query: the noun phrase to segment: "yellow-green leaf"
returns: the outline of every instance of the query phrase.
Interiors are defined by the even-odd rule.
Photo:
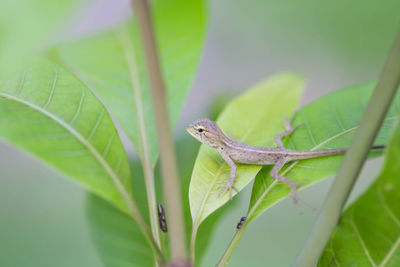
[[[290,116],[294,111],[299,102],[304,87],[305,81],[303,77],[292,73],[284,73],[272,77],[260,83],[242,95],[230,102],[219,117],[217,123],[225,133],[236,139],[251,145],[268,146],[276,146],[273,142],[273,136],[283,130],[283,119]],[[202,145],[195,163],[192,175],[189,191],[189,196],[191,212],[193,221],[193,235],[195,235],[198,227],[205,218],[229,200],[228,193],[218,197],[219,191],[217,188],[220,184],[218,183],[229,179],[230,168],[221,157],[218,152],[211,148]],[[240,191],[256,176],[261,167],[259,166],[238,164],[238,173],[235,184]]]

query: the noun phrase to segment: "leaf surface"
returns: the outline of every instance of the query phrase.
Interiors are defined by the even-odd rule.
[[[217,123],[224,132],[235,139],[242,141],[247,144],[265,146],[274,146],[273,140],[273,136],[284,129],[282,123],[284,116],[289,117],[293,112],[298,104],[303,91],[304,83],[304,79],[297,75],[290,73],[284,73],[272,77],[262,82],[247,92],[231,101],[218,118]],[[196,232],[199,225],[207,216],[226,203],[229,200],[228,193],[218,197],[219,192],[218,183],[229,179],[230,168],[224,161],[216,150],[202,145],[196,160],[192,175],[189,191],[189,195],[190,205],[193,223],[193,231]],[[235,184],[238,190],[242,190],[255,176],[261,168],[261,166],[238,164],[238,173]]]
[[[86,201],[86,213],[89,223],[92,240],[103,262],[104,266],[114,266],[119,262],[118,266],[152,266],[152,252],[139,229],[137,224],[125,214],[105,201],[91,194],[89,192]],[[191,218],[188,201],[188,189],[190,180],[191,168],[195,160],[198,144],[189,135],[179,139],[176,147],[177,151],[182,191],[182,201],[184,204],[184,215],[187,239],[189,239],[191,230]],[[200,231],[196,249],[196,266],[200,263],[212,235],[214,226],[224,210],[220,210],[221,212],[214,214],[204,224]],[[144,188],[144,180],[139,161],[133,161],[131,165],[134,170],[132,181],[134,185],[133,191],[138,204],[138,208],[142,211],[142,214],[146,214],[147,204]],[[160,173],[156,172],[155,180],[159,202],[163,203]],[[168,251],[169,242],[167,234],[161,233],[161,243],[164,248],[163,251]],[[169,216],[167,209],[166,216]],[[187,240],[188,245],[191,240]]]
[[[398,126],[392,137],[387,149],[383,170],[376,180],[365,193],[344,212],[321,257],[318,266],[400,266],[400,182],[399,178],[400,170],[400,126]]]
[[[61,45],[56,52],[58,53],[58,60],[88,84],[102,99],[116,120],[133,143],[138,153],[143,157],[144,149],[149,149],[152,165],[156,163],[158,152],[156,133],[151,94],[139,30],[135,22],[130,22],[112,31],[94,36],[77,42]],[[153,4],[153,16],[162,68],[167,90],[167,100],[170,122],[174,125],[177,120],[194,76],[201,52],[202,45],[205,33],[205,15],[204,4],[202,0],[155,0]]]
[[[367,104],[375,84],[374,82],[362,85],[356,86],[334,92],[318,99],[301,109],[296,115],[293,122],[293,126],[300,125],[290,137],[286,139],[284,143],[286,148],[305,151],[348,147],[357,128],[363,112]],[[303,188],[323,179],[335,173],[340,165],[343,155],[331,156],[299,161],[295,161],[288,163],[280,173],[299,184],[305,182]],[[269,174],[272,166],[265,166],[261,172],[257,175],[253,188],[251,200],[248,212],[248,218],[249,222],[256,218],[274,204],[288,195],[289,191],[289,186],[271,178]],[[399,110],[400,94],[397,94],[394,102],[391,108],[387,114],[382,127],[375,141],[375,144],[386,144],[391,127],[398,117],[397,110]],[[381,155],[382,150],[371,151],[370,156],[376,156]]]
[[[14,75],[0,78],[0,139],[12,144],[33,155],[72,179],[80,183],[93,192],[112,202],[122,210],[127,211],[127,204],[123,194],[131,198],[130,172],[126,154],[112,120],[103,105],[91,91],[74,76],[57,65],[44,59],[37,58],[22,71]]]
[[[150,247],[139,227],[131,217],[117,209],[109,203],[98,197],[92,194],[88,193],[86,203],[86,213],[89,223],[89,227],[92,241],[98,251],[104,266],[136,267],[137,266],[154,266],[154,258]]]

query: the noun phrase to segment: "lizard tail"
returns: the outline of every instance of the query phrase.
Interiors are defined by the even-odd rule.
[[[289,161],[294,160],[301,160],[314,158],[327,156],[341,154],[343,154],[349,149],[345,148],[341,148],[337,149],[318,150],[314,151],[308,151],[305,153],[295,153],[301,151],[297,151],[289,152],[287,156],[289,159]],[[371,150],[378,150],[383,149],[387,146],[383,145],[375,145],[371,147]]]

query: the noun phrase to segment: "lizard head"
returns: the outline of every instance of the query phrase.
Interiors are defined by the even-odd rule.
[[[195,138],[201,142],[209,146],[214,148],[218,148],[222,146],[223,145],[223,141],[226,137],[225,136],[215,122],[214,122],[207,118],[202,118],[189,125],[186,129],[188,132],[190,134]]]

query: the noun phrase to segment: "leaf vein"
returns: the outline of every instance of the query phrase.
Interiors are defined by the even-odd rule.
[[[82,91],[80,101],[77,109],[71,121],[70,122],[71,126],[73,124],[78,117],[80,113],[83,102],[85,97],[85,93],[83,87],[81,89]]]
[[[99,126],[103,118],[105,113],[105,109],[103,107],[102,111],[99,116],[97,120],[95,125],[91,131],[91,132],[87,139],[90,141],[93,137]]]
[[[355,234],[357,237],[366,256],[368,260],[371,264],[372,266],[376,266],[376,264],[373,260],[365,243],[361,236],[355,223],[354,220],[353,215],[354,217],[354,212],[355,208],[353,208],[351,212],[350,224],[353,229]]]
[[[18,88],[16,94],[16,96],[19,96],[22,91],[25,81],[26,72],[28,71],[25,70],[22,75]]]
[[[335,118],[341,129],[344,131],[346,130],[344,126],[343,125],[342,121],[339,115],[336,107],[334,107],[333,110],[333,112],[335,116]]]
[[[399,248],[400,244],[400,237],[398,237],[398,239],[396,241],[385,256],[381,263],[380,263],[379,267],[383,267],[387,265],[389,262],[391,258],[397,249]]]
[[[109,152],[109,150],[114,139],[116,134],[116,132],[114,132],[111,137],[110,137],[105,149],[103,153],[103,158],[106,158]]]
[[[317,144],[316,139],[315,139],[313,134],[310,128],[309,123],[307,119],[305,119],[304,123],[306,127],[308,133],[315,147],[316,145],[317,147]]]
[[[382,205],[389,216],[395,222],[398,227],[400,227],[400,222],[396,215],[395,215],[391,209],[388,205],[386,201],[385,197],[382,191],[382,183],[380,183],[378,187],[378,197]]]
[[[55,68],[54,67],[55,75],[53,81],[52,87],[47,101],[45,105],[44,104],[43,109],[46,109],[51,102],[53,98],[54,93],[58,78],[58,70]]]
[[[132,213],[132,215],[136,216],[136,211],[137,209],[131,197],[119,179],[117,175],[105,160],[100,154],[94,146],[86,139],[75,129],[70,125],[60,118],[46,110],[24,99],[2,92],[0,92],[0,96],[1,96],[28,106],[29,107],[36,110],[46,116],[52,119],[57,123],[68,131],[81,143],[85,146],[96,159],[108,174],[110,178],[128,205]]]

